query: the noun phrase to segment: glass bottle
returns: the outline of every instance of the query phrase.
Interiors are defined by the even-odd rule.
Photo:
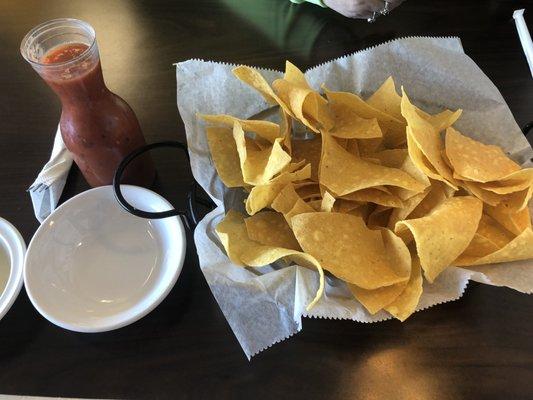
[[[60,128],[64,142],[88,183],[93,187],[111,184],[117,166],[124,157],[136,149],[146,144],[138,121],[133,111],[126,102],[107,88],[104,82],[94,29],[84,21],[66,18],[48,21],[33,28],[23,39],[21,45],[21,54],[59,97],[62,105]],[[123,182],[149,187],[155,179],[155,170],[151,157],[147,154],[131,163],[125,172]]]

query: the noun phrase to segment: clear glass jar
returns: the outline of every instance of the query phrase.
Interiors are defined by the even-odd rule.
[[[34,27],[23,39],[21,45],[21,52],[23,56],[58,96],[62,104],[62,112],[60,122],[60,130],[66,146],[89,184],[93,187],[111,184],[117,166],[124,157],[146,143],[135,114],[126,102],[107,88],[104,82],[94,29],[86,22],[74,19],[55,19]],[[147,154],[131,164],[125,172],[123,182],[149,187],[155,179],[155,170],[151,157]]]

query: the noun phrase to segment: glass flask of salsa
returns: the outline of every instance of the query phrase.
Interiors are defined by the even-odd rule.
[[[126,102],[107,88],[104,82],[94,29],[86,22],[74,19],[55,19],[34,27],[21,42],[21,52],[23,56],[59,97],[62,105],[60,129],[64,142],[87,181],[93,187],[112,184],[115,170],[122,159],[131,152],[146,144],[138,121],[133,111]],[[146,154],[130,164],[125,172],[123,182],[149,187],[155,179],[155,169],[150,155]]]

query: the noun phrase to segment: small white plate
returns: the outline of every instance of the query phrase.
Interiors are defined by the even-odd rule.
[[[138,320],[155,308],[167,295],[174,285],[182,269],[186,248],[186,240],[183,224],[177,216],[158,220],[149,220],[136,217],[123,210],[115,199],[111,185],[86,191],[65,202],[46,219],[37,231],[29,245],[24,268],[24,281],[28,295],[34,306],[46,319],[63,328],[80,332],[101,332],[119,328]],[[134,186],[122,185],[122,191],[126,199],[136,208],[155,212],[166,211],[173,208],[165,199],[150,190]]]
[[[24,257],[26,250],[26,246],[22,237],[15,227],[3,218],[0,218],[0,256],[3,260],[0,260],[1,265],[0,278],[0,320],[6,314],[16,299],[22,286],[23,280],[23,269]],[[7,272],[7,280],[5,280],[4,275]],[[6,263],[9,270],[5,271]]]

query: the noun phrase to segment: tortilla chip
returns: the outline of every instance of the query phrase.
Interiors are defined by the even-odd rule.
[[[320,183],[326,187],[334,194],[338,196],[342,196],[359,190],[377,186],[386,185],[402,187],[415,192],[420,192],[424,190],[425,185],[417,181],[409,175],[399,169],[389,168],[371,163],[356,157],[349,153],[336,143],[335,140],[326,133],[322,133],[323,146],[322,158],[320,165]]]
[[[478,182],[485,182],[498,180],[516,171],[520,170],[520,166],[506,156],[500,147],[491,145],[486,145],[461,134],[461,133],[451,127],[446,130],[445,144],[446,154],[453,167],[454,172],[467,179]]]
[[[351,284],[346,285],[354,296],[365,308],[369,313],[373,315],[394,301],[404,290],[407,284],[407,281],[404,282],[371,290],[363,289]]]
[[[368,104],[358,96],[354,94],[346,92],[338,92],[330,91],[324,88],[327,98],[330,103],[330,106],[342,104],[352,110],[354,114],[366,119],[377,119],[383,134],[383,141],[387,147],[393,148],[405,143],[405,122],[383,112],[373,107]]]
[[[411,197],[403,202],[403,207],[392,209],[387,226],[393,230],[397,222],[406,219],[414,211],[430,192],[429,188],[422,192],[415,195]]]
[[[473,239],[467,248],[463,253],[462,256],[469,256],[480,257],[495,252],[509,243],[514,237],[511,233],[504,228],[494,219],[487,214],[483,213],[481,217],[477,231]]]
[[[302,251],[293,233],[282,214],[272,211],[265,211],[244,219],[249,238],[263,245],[264,245]]]
[[[242,187],[244,184],[237,148],[233,136],[232,130],[228,128],[212,127],[208,127],[206,130],[208,144],[215,167],[220,178],[226,187]]]
[[[327,101],[316,92],[311,89],[296,85],[283,79],[278,79],[273,82],[272,86],[279,97],[290,109],[292,115],[314,132],[318,132],[322,129],[330,130],[334,123],[327,105]]]
[[[403,202],[397,197],[389,193],[384,192],[376,188],[368,188],[353,192],[343,196],[340,198],[347,200],[361,202],[369,202],[388,207],[397,208],[403,207]]]
[[[442,157],[442,151],[444,147],[438,130],[430,123],[425,119],[420,116],[419,111],[410,101],[405,91],[403,91],[402,104],[402,112],[408,123],[407,135],[412,139],[410,141],[408,137],[409,154],[416,151],[410,147],[416,146],[426,158],[437,174],[428,174],[429,177],[436,179],[441,180],[457,190],[457,183],[454,178],[451,170]],[[418,155],[412,160],[418,166],[420,156]],[[425,169],[420,169],[425,173]]]
[[[362,219],[348,214],[319,212],[300,214],[292,218],[293,231],[303,250],[317,259],[322,267],[341,279],[365,289],[374,289],[402,282],[407,280],[410,272],[410,255],[408,250],[400,239],[389,230],[375,231],[368,229]]]
[[[311,89],[302,71],[289,61],[286,61],[284,79],[289,82],[293,84],[307,89]]]
[[[401,96],[397,93],[392,75],[380,86],[380,87],[374,94],[367,99],[366,103],[372,107],[383,112],[384,113],[389,115],[400,121],[405,121],[405,120],[401,113]]]
[[[275,140],[272,147],[259,151],[254,151],[247,148],[243,129],[239,122],[235,122],[233,129],[233,137],[235,141],[238,153],[244,182],[253,185],[260,185],[268,183],[270,179],[285,168],[291,161],[291,156],[282,149],[281,144],[281,138]]]
[[[418,258],[414,257],[409,281],[401,294],[390,304],[384,307],[392,316],[403,322],[412,314],[415,312],[421,297],[423,290],[423,278],[422,278],[420,262]]]
[[[438,275],[454,261],[468,246],[477,230],[482,211],[482,203],[478,199],[468,196],[447,199],[425,217],[401,221],[396,224],[395,231],[399,232],[406,229],[410,230],[415,239],[417,251],[424,274],[427,280],[432,283]]]
[[[307,307],[308,312],[313,307],[322,296],[324,288],[324,278],[323,271],[319,263],[312,256],[294,250],[262,245],[250,239],[247,234],[246,226],[243,215],[230,209],[221,222],[216,226],[216,231],[225,249],[228,256],[233,263],[240,265],[245,265],[253,267],[265,266],[285,257],[295,257],[300,260],[306,262],[303,266],[315,268],[319,271],[319,286],[315,297]]]
[[[294,117],[291,112],[288,108],[274,92],[268,83],[260,73],[256,70],[250,67],[246,66],[238,66],[232,70],[233,74],[240,80],[253,88],[258,91],[267,102],[272,105],[280,105],[284,110],[286,112],[293,117]]]
[[[523,232],[502,248],[497,251],[481,257],[460,256],[454,263],[455,266],[468,266],[489,264],[524,260],[533,258],[533,232],[531,228],[526,228]]]
[[[497,194],[487,190],[482,189],[477,182],[462,181],[461,186],[466,189],[469,193],[483,201],[483,202],[493,206],[497,205],[503,200],[503,196]]]
[[[339,138],[352,139],[364,139],[381,138],[383,135],[380,127],[376,118],[368,119],[359,117],[351,108],[341,103],[335,103],[328,105],[335,122],[334,128],[330,132],[331,135]]]
[[[509,231],[516,235],[518,235],[526,229],[531,227],[531,219],[529,209],[525,208],[519,212],[509,213],[507,209],[501,204],[495,207],[485,204],[484,207],[484,211],[489,215],[494,218],[497,222]]]
[[[276,139],[284,137],[283,136],[279,125],[269,121],[259,120],[247,120],[239,119],[229,115],[213,115],[197,114],[203,119],[208,122],[224,125],[230,128],[233,128],[234,123],[237,122],[241,125],[242,129],[246,132],[252,132],[271,143],[274,143]]]

